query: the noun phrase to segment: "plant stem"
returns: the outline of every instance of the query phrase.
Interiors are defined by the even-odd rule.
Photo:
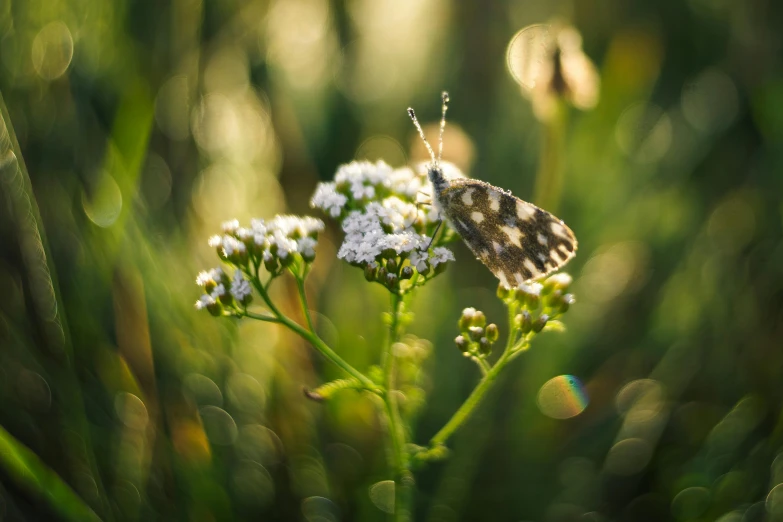
[[[313,332],[307,330],[285,316],[280,316],[280,322],[309,342],[311,344],[328,359],[345,371],[347,373],[358,380],[369,390],[377,392],[379,387],[366,376],[343,359],[318,336]]]
[[[274,319],[268,316],[261,316],[247,312],[248,317],[269,321],[273,320],[282,324],[306,340],[325,357],[356,379],[368,390],[378,393],[378,386],[370,379],[343,359],[320,338],[316,333],[301,326],[286,316],[275,307],[257,275],[251,278],[252,283],[267,306],[274,315]],[[306,302],[302,304],[306,308]]]
[[[301,278],[295,274],[294,274],[299,294],[300,302],[306,322],[310,331],[315,331],[312,320],[307,300],[304,280],[305,281],[308,269],[305,265]]]
[[[399,321],[402,310],[403,300],[399,294],[392,294],[392,307],[388,342],[384,353],[382,366],[384,373],[386,392],[383,398],[385,405],[389,435],[388,443],[391,463],[395,472],[395,501],[394,520],[398,522],[410,520],[410,505],[413,476],[409,469],[409,461],[406,448],[405,433],[399,410],[399,406],[395,392],[396,384],[396,362],[393,347],[399,339]]]
[[[566,107],[559,103],[552,117],[548,120],[542,123],[543,132],[539,160],[539,166],[536,177],[534,195],[535,204],[550,211],[555,212],[559,203],[562,184],[562,166],[560,160],[562,156],[563,141],[567,112]]]
[[[491,388],[500,372],[506,364],[509,355],[505,352],[496,363],[480,381],[468,398],[453,415],[449,421],[430,439],[430,446],[444,445],[447,440],[469,417],[473,412],[476,407]]]
[[[474,358],[474,360],[478,366],[483,376],[487,375],[490,371],[491,367],[488,362],[484,359],[480,358]]]
[[[242,315],[253,319],[262,321],[266,322],[270,322],[279,323],[280,321],[275,317],[255,313],[247,311],[242,311],[241,313]]]

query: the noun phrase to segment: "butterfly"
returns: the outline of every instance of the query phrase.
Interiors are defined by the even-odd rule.
[[[433,187],[433,199],[436,207],[462,238],[473,253],[506,287],[515,287],[554,272],[574,257],[577,247],[576,237],[569,227],[560,219],[540,208],[516,197],[506,190],[475,179],[462,178],[449,180],[444,176],[441,164],[445,118],[449,100],[448,93],[443,92],[438,153],[437,158],[425,136],[412,108],[408,108],[408,113],[426,146],[432,161],[427,167],[429,179]]]

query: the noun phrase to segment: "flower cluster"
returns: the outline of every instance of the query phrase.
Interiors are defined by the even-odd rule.
[[[487,325],[484,313],[473,308],[465,308],[458,323],[461,334],[455,338],[455,343],[460,350],[467,357],[483,358],[489,355],[492,349],[492,345],[498,340],[499,334],[498,327],[494,324]]]
[[[366,279],[379,282],[394,292],[399,292],[401,282],[422,276],[415,284],[422,284],[426,278],[442,271],[446,262],[454,260],[452,252],[441,245],[457,236],[447,225],[440,239],[432,240],[441,216],[432,204],[418,201],[419,193],[424,194],[425,200],[431,196],[431,187],[426,176],[426,167],[393,169],[382,161],[375,163],[356,161],[339,168],[333,182],[320,182],[310,204],[337,219],[345,233],[345,238],[338,252],[338,257],[355,266],[364,268]],[[462,176],[455,166],[443,165],[450,177]]]
[[[509,345],[512,355],[525,350],[529,346],[528,341],[532,335],[543,331],[564,329],[563,325],[556,319],[566,312],[574,301],[573,295],[567,292],[572,280],[571,276],[565,273],[559,273],[551,276],[541,282],[534,282],[521,285],[515,288],[509,288],[500,283],[498,287],[498,296],[509,309],[513,317],[511,328]],[[486,358],[490,355],[499,335],[498,327],[494,324],[488,324],[484,313],[474,308],[464,309],[458,322],[460,333],[453,341],[465,357],[471,358],[475,362],[486,372],[488,368]]]
[[[237,266],[258,265],[262,262],[270,273],[275,273],[282,267],[289,266],[299,256],[306,262],[313,262],[318,233],[324,229],[323,221],[310,217],[303,217],[288,215],[279,215],[270,220],[252,219],[249,228],[241,227],[237,219],[223,223],[223,234],[212,236],[209,240],[209,245],[216,249],[220,258]]]
[[[250,284],[245,278],[242,271],[237,268],[234,272],[234,276],[230,278],[222,268],[218,267],[207,271],[200,272],[196,279],[196,284],[206,292],[196,301],[195,306],[198,310],[205,309],[215,316],[222,315],[225,308],[246,307],[252,300],[252,292]]]
[[[540,282],[534,282],[511,289],[499,284],[497,295],[509,306],[514,306],[519,312],[514,319],[515,325],[521,329],[522,334],[533,332],[538,333],[545,329],[552,330],[562,329],[562,324],[555,319],[566,312],[575,301],[574,296],[567,292],[572,282],[572,277],[566,273],[557,273]]]
[[[311,200],[311,205],[324,211],[334,218],[343,217],[352,210],[360,209],[372,201],[381,201],[390,196],[396,196],[405,201],[415,203],[417,194],[431,195],[431,188],[426,176],[426,169],[419,168],[417,173],[409,168],[394,169],[381,160],[375,163],[364,161],[356,161],[340,166],[337,171],[333,182],[321,182]],[[429,217],[430,222],[435,222],[438,218],[434,208]]]
[[[196,303],[196,309],[206,309],[214,315],[220,315],[228,306],[229,312],[232,307],[246,306],[252,301],[252,288],[245,275],[253,277],[262,265],[273,278],[279,275],[284,268],[310,264],[314,259],[319,234],[324,228],[323,222],[317,218],[286,215],[279,215],[268,221],[261,219],[252,219],[249,227],[242,227],[238,220],[225,221],[222,226],[223,233],[211,237],[208,242],[211,247],[215,248],[220,259],[236,268],[233,277],[229,277],[223,269],[219,267],[199,274],[195,282],[204,289],[204,293]]]

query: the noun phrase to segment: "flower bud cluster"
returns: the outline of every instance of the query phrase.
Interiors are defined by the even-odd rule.
[[[387,249],[371,261],[363,265],[365,278],[368,282],[377,282],[385,286],[394,293],[399,293],[403,282],[409,280],[416,274],[425,277],[439,274],[446,270],[446,262],[454,260],[452,252],[444,247],[437,247],[428,251],[415,250],[410,252],[399,252],[394,249]]]
[[[417,285],[445,270],[446,262],[454,260],[453,253],[440,245],[456,236],[447,225],[441,239],[433,245],[433,235],[440,217],[435,206],[417,203],[418,193],[432,190],[424,172],[417,172],[409,168],[393,169],[381,161],[376,163],[355,162],[339,167],[334,182],[319,183],[310,205],[326,212],[340,223],[345,234],[345,238],[338,252],[338,257],[355,266],[362,268],[367,280],[380,283],[396,294],[411,285],[403,283],[416,277]]]
[[[455,339],[455,343],[467,358],[471,356],[482,358],[488,356],[491,352],[493,344],[498,340],[499,334],[498,328],[494,323],[487,325],[486,318],[484,313],[473,308],[465,308],[458,322],[459,329],[461,333]]]
[[[196,301],[195,306],[198,310],[205,309],[214,316],[221,316],[224,311],[248,306],[252,301],[252,290],[250,284],[245,278],[242,271],[238,269],[234,270],[234,275],[230,278],[222,268],[218,267],[199,273],[196,279],[196,284],[202,287],[204,294]]]
[[[540,332],[557,317],[567,312],[571,304],[575,303],[575,297],[567,292],[572,282],[572,277],[566,273],[557,273],[539,282],[534,282],[521,285],[515,288],[508,288],[501,284],[498,288],[498,295],[508,306],[514,306],[518,311],[514,318],[514,326],[524,334]]]

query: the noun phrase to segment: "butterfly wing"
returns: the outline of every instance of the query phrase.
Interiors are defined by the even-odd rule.
[[[477,257],[504,285],[512,287],[553,272],[569,261],[575,255],[577,244],[574,234],[560,219],[530,203],[524,201],[499,188],[478,180],[462,179],[454,180],[436,197],[445,216]]]

